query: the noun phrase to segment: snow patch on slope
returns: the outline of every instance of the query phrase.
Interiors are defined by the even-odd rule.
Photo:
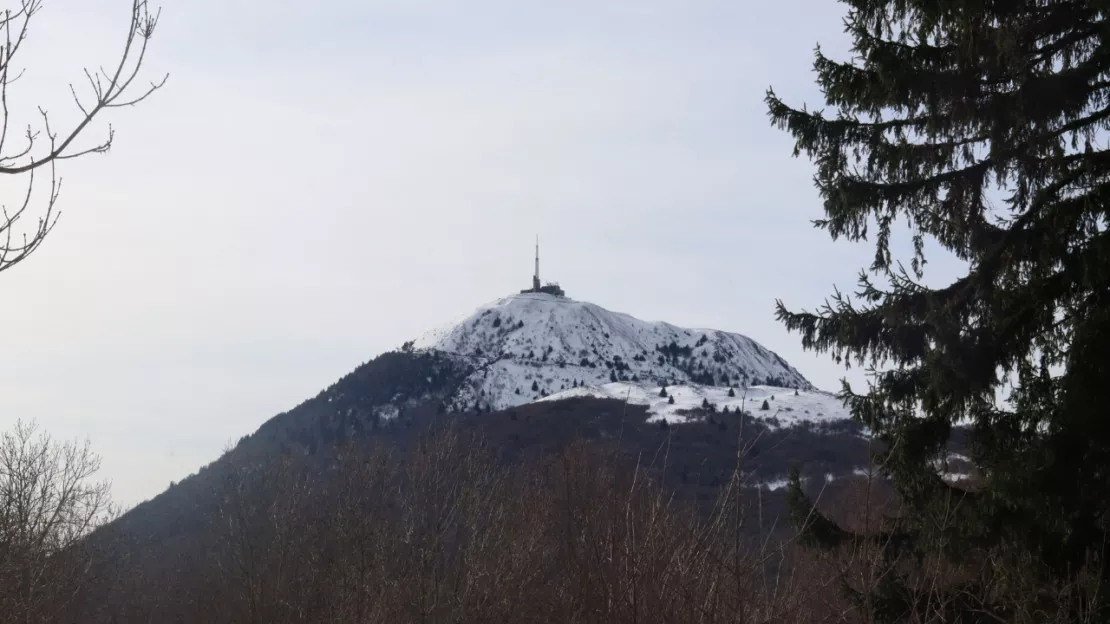
[[[575,388],[546,397],[540,400],[553,401],[576,397],[590,397],[614,399],[648,407],[649,422],[661,420],[676,424],[702,418],[693,412],[700,412],[706,400],[717,411],[744,412],[773,426],[790,427],[806,422],[817,423],[850,418],[849,412],[835,396],[825,392],[813,390],[798,390],[769,386],[754,386],[743,391],[734,391],[735,396],[730,397],[728,388],[687,385],[666,387],[667,397],[660,396],[660,387],[633,383],[620,382]],[[767,410],[761,409],[764,402],[769,406]]]

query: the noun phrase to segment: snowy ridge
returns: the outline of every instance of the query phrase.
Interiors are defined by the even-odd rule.
[[[503,298],[483,306],[467,317],[430,332],[407,344],[405,348],[444,352],[467,360],[477,368],[452,399],[452,410],[509,408],[584,386],[595,389],[595,395],[607,394],[608,384],[622,383],[658,392],[660,385],[699,387],[706,393],[715,388],[727,393],[729,387],[774,386],[792,394],[794,389],[812,394],[814,387],[782,358],[746,336],[710,329],[688,329],[661,322],[647,322],[588,303],[542,293],[526,293]]]

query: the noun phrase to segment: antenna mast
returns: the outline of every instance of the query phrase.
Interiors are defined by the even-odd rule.
[[[535,260],[535,271],[533,281],[533,287],[537,292],[541,288],[539,273],[539,253],[538,234],[536,237]]]
[[[535,270],[533,280],[532,288],[527,290],[522,290],[521,293],[542,293],[560,297],[565,297],[565,292],[559,287],[558,283],[552,282],[542,286],[540,279],[539,266],[539,242],[537,234],[535,246]]]

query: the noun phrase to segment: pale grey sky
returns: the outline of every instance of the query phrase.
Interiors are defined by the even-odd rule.
[[[276,0],[167,0],[145,71],[149,79],[170,72],[167,87],[138,108],[104,116],[89,139],[113,123],[118,135],[112,153],[65,163],[61,221],[35,257],[0,276],[6,334],[0,368],[0,428],[31,417],[56,436],[90,438],[122,503],[139,503],[218,456],[222,446],[319,391],[363,361],[529,282],[533,235],[541,235],[545,277],[560,280],[570,296],[646,319],[742,332],[779,353],[822,388],[835,389],[844,369],[808,352],[772,318],[776,296],[796,307],[816,307],[837,283],[849,290],[871,247],[832,242],[808,223],[822,215],[809,161],[791,159],[791,138],[769,126],[762,99],[768,85],[794,103],[821,104],[810,69],[814,44],[844,55],[843,6],[830,1],[638,0],[541,2],[516,0],[339,0],[317,3]],[[82,66],[113,62],[126,24],[130,0],[46,0],[22,56],[28,78],[12,87],[17,122],[43,103],[61,120],[75,112],[67,85],[82,78]],[[940,261],[929,276],[942,280],[954,267]],[[9,184],[0,200],[16,201]]]

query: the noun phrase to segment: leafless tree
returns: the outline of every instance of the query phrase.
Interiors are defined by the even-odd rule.
[[[267,622],[285,622],[304,621],[299,593],[304,587],[301,576],[316,569],[309,543],[312,526],[306,524],[303,516],[311,486],[310,478],[292,457],[286,456],[270,461],[230,450],[225,456],[228,460],[217,486],[217,514],[212,518],[210,551],[214,565],[224,612],[207,616],[208,621]]]
[[[8,622],[50,621],[76,595],[91,563],[89,553],[78,547],[81,539],[113,516],[108,482],[93,480],[100,467],[100,458],[91,451],[88,443],[58,442],[31,423],[18,422],[12,431],[0,433],[0,611]]]
[[[717,502],[682,499],[660,479],[668,460],[666,447],[649,464],[609,443],[581,440],[558,452],[508,458],[477,433],[451,423],[402,440],[348,440],[317,453],[240,445],[205,473],[213,479],[189,494],[178,485],[176,509],[206,510],[202,521],[124,547],[135,557],[113,559],[110,565],[128,578],[125,584],[87,593],[85,603],[66,621],[251,622],[505,622],[656,623],[671,622],[736,623],[851,622],[854,615],[835,582],[841,559],[810,559],[753,514],[741,466],[755,439],[739,448],[736,470],[721,488]],[[766,535],[742,532],[749,521],[769,530]]]
[[[130,22],[121,57],[116,65],[83,70],[88,87],[69,86],[80,116],[79,121],[69,129],[61,130],[52,126],[48,111],[38,107],[39,124],[29,125],[18,144],[9,141],[12,128],[8,90],[25,72],[13,65],[28,35],[30,24],[43,6],[43,0],[13,0],[18,6],[0,11],[0,173],[14,176],[25,175],[25,192],[15,208],[0,202],[0,271],[8,269],[26,258],[39,247],[56,222],[60,212],[56,207],[62,181],[57,172],[57,162],[91,154],[108,152],[114,139],[114,130],[109,125],[106,137],[91,144],[79,145],[77,140],[97,117],[107,109],[132,106],[142,101],[165,84],[168,75],[138,91],[134,85],[146,55],[147,47],[158,21],[159,11],[151,12],[147,0],[133,0]],[[49,190],[42,213],[29,226],[22,223],[32,214],[27,212],[33,203],[36,178],[49,177]]]

